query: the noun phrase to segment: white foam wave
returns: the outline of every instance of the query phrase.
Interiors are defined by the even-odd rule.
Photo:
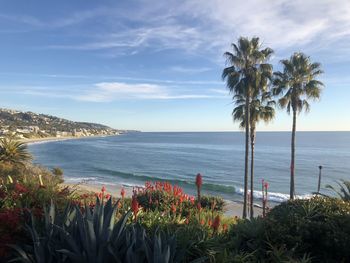
[[[267,198],[269,202],[270,201],[279,203],[290,200],[289,199],[289,194],[280,193],[276,192],[268,192]],[[255,199],[260,199],[261,201],[263,197],[261,191],[254,191],[253,194]],[[312,194],[305,194],[303,195],[298,195],[294,198],[299,199],[308,199],[312,197]],[[236,191],[237,194],[242,195],[244,194],[244,189],[240,188],[239,187]]]
[[[95,177],[65,177],[65,181],[70,182],[81,182],[86,181],[84,182],[89,181],[95,181],[99,178]]]

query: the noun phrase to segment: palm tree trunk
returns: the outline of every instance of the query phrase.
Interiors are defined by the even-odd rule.
[[[241,217],[246,218],[247,216],[247,210],[248,192],[248,184],[249,156],[249,134],[250,128],[249,130],[250,118],[250,109],[249,111],[250,105],[250,100],[249,91],[248,89],[247,94],[245,109],[245,158],[245,164],[244,183],[244,195],[243,212],[243,216]]]
[[[290,176],[290,199],[292,200],[294,199],[295,191],[294,177],[295,165],[295,146],[296,128],[296,110],[293,110],[293,125],[292,130],[291,149],[291,157]]]
[[[254,198],[254,160],[254,156],[255,138],[255,128],[251,126],[251,131],[250,129],[251,135],[250,133],[251,139],[250,143],[251,147],[251,169],[250,188],[251,186],[250,193],[250,198],[251,196],[250,205],[250,212],[251,210],[250,218],[254,218],[254,204],[253,206]]]

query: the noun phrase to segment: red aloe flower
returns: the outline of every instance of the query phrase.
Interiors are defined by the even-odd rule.
[[[203,226],[205,223],[204,219],[202,219],[201,221],[200,219],[200,224]]]
[[[17,192],[18,193],[26,193],[30,191],[26,188],[26,187],[19,183],[16,183],[15,185],[15,189]]]
[[[199,188],[200,189],[202,185],[202,176],[199,172],[196,177],[196,184],[197,188]]]
[[[202,207],[201,208],[201,203],[199,202],[198,201],[197,206],[198,211],[201,211]]]
[[[264,186],[266,190],[270,187],[269,186],[268,182],[266,182],[265,181]]]
[[[176,212],[176,206],[173,204],[172,203],[171,210],[174,215]]]
[[[121,191],[120,195],[121,194],[122,199],[124,199],[125,195],[125,191],[124,187],[122,187]]]
[[[135,195],[132,198],[132,202],[131,207],[134,214],[135,219],[135,223],[137,219],[137,214],[139,210],[139,204]]]
[[[220,225],[221,220],[219,215],[218,214],[215,218],[213,224],[212,222],[212,227],[215,232],[217,231]]]
[[[222,227],[224,232],[226,233],[228,230],[228,225],[227,224],[223,224]]]
[[[190,196],[192,197],[189,197],[189,199],[192,205],[194,204],[195,200],[194,196]]]
[[[201,201],[201,194],[202,180],[202,176],[199,172],[196,177],[197,194],[197,202],[200,203]]]
[[[103,194],[106,190],[105,186],[102,186],[101,191]]]
[[[111,195],[109,194],[107,194],[106,197],[107,200],[111,198]]]

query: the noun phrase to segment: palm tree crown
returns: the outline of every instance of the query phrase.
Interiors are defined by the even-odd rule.
[[[310,107],[307,99],[319,99],[323,83],[315,79],[319,75],[323,73],[320,63],[311,63],[309,57],[302,53],[294,53],[289,60],[282,60],[281,62],[284,68],[283,72],[276,72],[275,74],[274,87],[275,85],[274,94],[283,96],[279,100],[279,104],[282,108],[286,108],[288,113],[292,111],[300,113],[302,110],[309,111]]]
[[[222,77],[225,81],[231,93],[251,96],[252,89],[253,90],[255,86],[266,87],[267,77],[272,73],[272,65],[265,63],[273,53],[273,49],[267,48],[260,50],[259,38],[252,38],[251,40],[241,37],[238,41],[238,45],[232,42],[233,53],[229,52],[225,52],[224,55],[226,58],[229,65],[223,70]]]
[[[270,92],[264,92],[258,96],[254,96],[251,101],[250,108],[250,126],[256,129],[256,124],[262,121],[267,123],[274,119],[275,115],[275,106],[276,102],[273,100]],[[234,98],[236,106],[232,112],[232,114],[234,121],[240,122],[240,128],[245,128],[245,100],[244,96],[240,95],[235,95]]]

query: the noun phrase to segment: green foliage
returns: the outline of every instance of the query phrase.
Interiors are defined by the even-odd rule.
[[[283,244],[287,250],[294,251],[294,255],[301,256],[306,253],[310,253],[313,258],[326,262],[344,262],[350,260],[350,252],[347,245],[350,244],[350,203],[332,198],[323,198],[317,197],[309,200],[299,200],[287,202],[273,208],[269,213],[265,222],[265,229],[266,237],[272,245]]]
[[[89,262],[93,263],[98,262],[157,262],[161,263],[182,262],[181,255],[184,254],[176,249],[176,236],[160,231],[156,231],[153,236],[148,235],[143,227],[137,224],[128,226],[126,224],[132,212],[129,212],[122,216],[119,221],[115,223],[115,217],[118,207],[118,202],[113,204],[111,198],[104,204],[101,200],[97,198],[95,207],[92,209],[86,205],[83,210],[77,206],[69,206],[61,213],[58,214],[53,204],[45,210],[43,221],[41,225],[45,227],[41,231],[35,226],[33,217],[31,212],[31,222],[27,228],[33,243],[31,246],[25,245],[12,245],[19,255],[10,262]]]
[[[58,205],[63,206],[71,199],[71,192],[69,188],[60,186],[62,179],[61,177],[54,175],[46,169],[40,166],[29,164],[24,165],[26,166],[20,166],[7,163],[0,163],[0,192],[4,195],[0,203],[0,208],[21,208],[28,207],[32,208],[37,207],[42,207],[42,203],[48,203],[53,199]]]
[[[223,212],[225,203],[222,197],[216,196],[211,196],[203,195],[205,196],[201,196],[201,207],[204,209],[212,210],[212,207],[215,212]]]
[[[5,163],[16,165],[25,165],[28,161],[32,160],[32,155],[28,152],[26,144],[16,140],[11,137],[0,138],[0,162]]]
[[[320,63],[312,63],[309,57],[302,53],[295,53],[287,60],[281,60],[283,67],[283,72],[276,72],[274,82],[275,87],[274,92],[275,95],[283,95],[279,100],[279,104],[282,108],[286,108],[288,113],[292,112],[301,112],[302,110],[309,111],[309,106],[308,99],[319,99],[323,83],[315,79],[323,73]]]
[[[339,189],[338,189],[335,187],[330,185],[326,185],[326,188],[330,189],[336,193],[343,201],[345,201],[349,202],[350,200],[350,181],[342,180],[340,181],[342,182],[338,182]]]

